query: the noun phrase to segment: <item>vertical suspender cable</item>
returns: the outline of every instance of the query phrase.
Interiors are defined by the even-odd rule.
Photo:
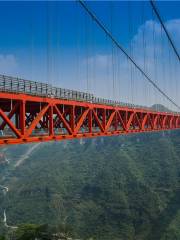
[[[162,90],[161,89],[148,75],[136,62],[127,52],[120,44],[115,38],[112,34],[106,27],[97,17],[87,6],[82,0],[78,0],[78,1],[85,11],[93,18],[96,23],[109,37],[113,42],[126,56],[132,63],[141,73],[149,83],[153,85],[153,87],[155,87],[159,93],[160,93],[179,110],[180,110],[180,106]]]
[[[156,82],[156,77],[157,79],[156,72],[156,66],[157,68],[156,63],[156,50],[155,35],[155,18],[153,10],[152,12],[153,26],[153,55],[154,69],[154,74],[153,74],[155,82]],[[154,87],[154,104],[158,103],[157,102],[156,90]]]
[[[163,28],[170,43],[170,44],[172,47],[180,63],[180,56],[177,49],[176,48],[174,43],[165,25],[164,24],[164,23],[161,17],[155,4],[153,0],[150,0],[150,3],[153,9],[159,20],[161,25],[162,25]]]
[[[132,34],[132,15],[131,2],[132,1],[128,0],[128,11],[129,21],[128,19],[129,25],[129,48],[130,56],[133,57],[132,46],[132,38],[131,40]],[[131,62],[130,63],[130,100],[132,104],[133,102],[134,99],[133,98],[133,66]]]
[[[114,67],[115,69],[114,63],[115,65],[114,58],[114,45],[112,41],[111,43],[111,47],[112,53],[111,51],[112,57],[112,65],[111,63],[112,69],[112,76],[113,80],[112,78],[113,82],[112,80],[113,84],[113,98],[111,99],[115,99],[115,78]],[[114,2],[110,1],[110,20],[111,32],[113,32],[113,3]]]
[[[47,67],[47,83],[50,84],[50,58],[49,60],[50,56],[50,52],[49,54],[50,48],[50,32],[49,23],[50,25],[49,20],[49,3],[47,0],[46,5],[46,11],[47,19],[46,17],[47,25],[46,23],[47,29],[46,28],[47,32],[47,47],[46,51]]]

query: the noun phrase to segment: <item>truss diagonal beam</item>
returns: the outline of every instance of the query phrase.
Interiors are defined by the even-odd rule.
[[[79,120],[77,125],[76,126],[74,130],[74,133],[77,134],[79,130],[87,116],[89,111],[89,109],[86,109],[81,116]]]
[[[18,130],[6,115],[0,108],[0,115],[3,119],[8,126],[9,124],[10,129],[14,132],[17,137],[20,138],[21,136],[21,134]]]
[[[6,127],[1,130],[0,141],[0,145],[7,144],[16,144],[32,142],[48,141],[81,138],[87,138],[101,136],[112,136],[133,133],[160,131],[178,129],[180,129],[180,114],[154,111],[149,109],[144,109],[96,104],[92,103],[58,99],[46,98],[35,96],[24,95],[12,93],[7,93],[5,94],[0,92],[0,117]],[[9,99],[13,99],[16,104],[12,110]],[[7,109],[11,109],[8,114]]]
[[[11,119],[19,106],[19,103],[16,103],[13,107],[11,111],[10,112],[7,117],[8,117],[10,121]],[[0,130],[3,130],[5,127],[7,123],[5,120],[0,126]]]
[[[55,104],[54,109],[55,107],[55,112],[56,112],[59,118],[63,123],[66,129],[69,133],[70,134],[72,134],[72,130],[69,125],[65,118],[64,117],[62,113],[61,115],[61,113],[57,106]]]
[[[27,129],[25,134],[27,138],[29,135],[30,135],[35,128],[36,126],[39,122],[48,109],[50,105],[49,104],[44,107],[33,121],[28,129]]]

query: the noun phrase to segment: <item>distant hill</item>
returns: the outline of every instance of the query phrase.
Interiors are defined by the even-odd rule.
[[[153,104],[151,108],[157,111],[165,112],[169,112],[172,111],[168,109],[168,108],[161,104],[154,104],[154,106]]]

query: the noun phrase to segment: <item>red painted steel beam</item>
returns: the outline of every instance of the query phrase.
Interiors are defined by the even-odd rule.
[[[177,114],[169,112],[159,112],[148,109],[135,108],[115,106],[97,104],[86,102],[49,98],[45,98],[37,96],[32,96],[23,94],[5,93],[0,93],[0,145],[9,144],[16,144],[46,141],[57,141],[67,139],[84,138],[88,138],[100,136],[110,136],[134,133],[160,131],[176,129],[180,129],[180,114]]]
[[[19,103],[16,103],[12,108],[12,109],[9,113],[7,117],[8,117],[9,120],[12,118],[15,113],[16,111],[17,113],[17,108],[19,107]],[[5,127],[7,123],[6,121],[3,121],[0,126],[0,130],[3,130]]]

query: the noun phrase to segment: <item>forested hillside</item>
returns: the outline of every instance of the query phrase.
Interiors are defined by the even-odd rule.
[[[0,195],[0,201],[1,216],[3,216],[3,209],[6,208],[8,223],[12,225],[17,225],[22,223],[49,224],[53,226],[65,225],[70,228],[74,236],[83,239],[110,240],[166,240],[180,239],[180,131],[174,132],[143,134],[115,137],[98,138],[94,139],[47,143],[41,144],[17,165],[17,162],[33,145],[12,146],[1,150],[7,157],[10,163],[2,167],[0,173],[0,184],[10,187],[6,197]],[[1,232],[5,230],[1,220]]]

